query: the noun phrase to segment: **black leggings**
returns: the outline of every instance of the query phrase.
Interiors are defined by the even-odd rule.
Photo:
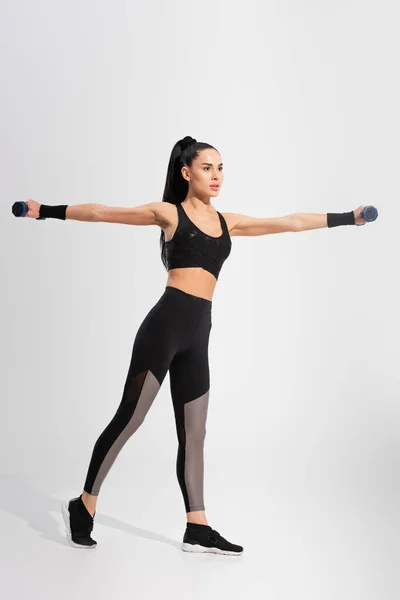
[[[178,444],[176,473],[183,496],[186,512],[204,510],[203,485],[204,468],[203,463],[203,453],[210,384],[208,353],[209,336],[212,325],[212,301],[189,294],[173,287],[167,286],[163,294],[147,315],[138,330],[134,341],[131,361],[120,405],[114,417],[95,443],[83,491],[98,496],[101,485],[120,451],[126,442],[142,423],[168,371],[170,375],[170,387],[175,416]]]

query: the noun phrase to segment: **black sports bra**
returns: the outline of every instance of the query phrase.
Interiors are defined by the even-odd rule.
[[[204,233],[190,220],[181,204],[177,205],[178,217],[178,224],[175,232],[173,238],[165,243],[165,251],[168,271],[175,268],[197,267],[201,267],[214,275],[217,280],[222,266],[224,262],[230,253],[232,244],[227,225],[223,216],[217,210],[222,228],[222,233],[219,237],[214,237]]]

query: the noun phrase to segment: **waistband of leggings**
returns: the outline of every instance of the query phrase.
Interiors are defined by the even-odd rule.
[[[212,300],[211,300],[191,294],[187,293],[180,289],[172,286],[165,286],[165,293],[172,296],[181,297],[182,299],[186,299],[192,302],[197,304],[203,308],[211,310],[212,306]]]

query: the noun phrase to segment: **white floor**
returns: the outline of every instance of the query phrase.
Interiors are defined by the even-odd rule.
[[[93,536],[99,544],[95,550],[74,549],[67,544],[60,508],[63,498],[75,495],[76,490],[61,489],[50,494],[47,483],[35,481],[20,475],[0,475],[0,565],[1,597],[8,600],[53,600],[94,598],[111,600],[140,598],[197,599],[245,598],[280,600],[397,600],[400,596],[398,527],[393,519],[367,500],[358,511],[347,505],[328,505],[294,481],[288,486],[283,475],[281,480],[271,481],[270,492],[245,485],[238,489],[226,489],[215,498],[210,492],[218,486],[216,482],[209,482],[208,520],[226,539],[244,546],[243,556],[198,555],[185,553],[180,548],[186,519],[176,482],[171,481],[171,487],[138,490],[127,487],[118,475],[106,486],[99,503]]]

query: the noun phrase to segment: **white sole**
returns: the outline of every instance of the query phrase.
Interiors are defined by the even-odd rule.
[[[97,547],[97,544],[92,546],[86,546],[77,544],[73,541],[71,536],[70,521],[70,517],[68,507],[68,502],[62,502],[61,510],[65,525],[67,539],[70,545],[76,548],[93,549]]]
[[[201,553],[211,553],[227,555],[232,555],[237,556],[241,555],[243,551],[241,552],[226,551],[213,547],[208,548],[198,544],[194,544],[182,543],[181,549],[186,552]]]

